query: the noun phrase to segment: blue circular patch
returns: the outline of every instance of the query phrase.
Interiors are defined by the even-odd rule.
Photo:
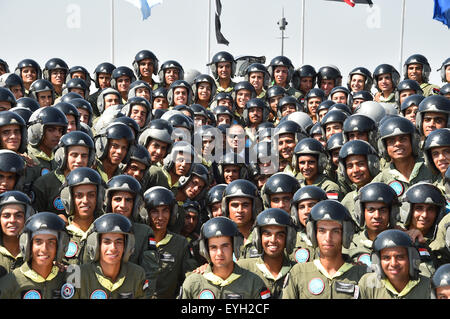
[[[73,285],[69,283],[67,283],[63,285],[61,289],[61,294],[62,298],[67,299],[68,299],[72,298],[75,292],[75,289]]]
[[[368,266],[372,265],[371,264],[371,259],[370,254],[364,253],[366,254],[361,254],[358,258],[357,260],[360,262],[361,262],[367,265]]]
[[[446,213],[449,213],[450,211],[450,202],[448,201],[447,200],[446,209]]]
[[[322,279],[320,278],[314,278],[312,279],[311,279],[308,285],[308,290],[314,295],[318,295],[322,293],[325,287],[325,285]]]
[[[299,248],[295,253],[295,258],[298,263],[304,263],[308,261],[310,256],[310,254],[308,250],[304,248]]]
[[[215,299],[215,295],[214,294],[211,290],[205,289],[206,290],[202,290],[199,295],[199,299]]]
[[[68,247],[67,252],[66,250],[65,257],[67,258],[71,258],[75,256],[77,254],[78,250],[78,246],[75,242],[71,241],[70,240]]]
[[[53,202],[53,206],[58,210],[65,210],[64,206],[60,197],[56,197]]]
[[[28,291],[24,294],[23,299],[42,299],[41,294],[36,290],[31,290],[29,291]]]
[[[396,192],[397,196],[401,196],[402,195],[404,191],[404,187],[403,186],[400,182],[395,180],[388,185]]]
[[[107,299],[107,295],[106,292],[100,289],[96,289],[98,290],[93,291],[90,297],[90,299]]]
[[[42,168],[41,172],[41,176],[48,174],[50,171],[48,168]]]

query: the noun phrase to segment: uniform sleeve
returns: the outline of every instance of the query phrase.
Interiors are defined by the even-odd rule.
[[[299,299],[300,293],[299,294],[299,289],[296,284],[295,280],[293,280],[292,272],[289,272],[286,276],[285,281],[283,285],[283,291],[282,289],[281,299]]]

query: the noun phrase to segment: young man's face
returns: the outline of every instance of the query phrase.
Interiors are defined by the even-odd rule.
[[[33,67],[25,67],[21,69],[21,74],[23,82],[27,84],[31,84],[33,82],[37,79],[37,72],[35,68]]]
[[[249,82],[252,84],[256,91],[258,91],[262,90],[264,82],[264,74],[261,72],[251,72],[249,76]]]
[[[219,79],[230,79],[231,77],[231,62],[220,62],[218,63],[217,64],[217,72]]]
[[[388,154],[392,159],[396,160],[405,159],[412,156],[412,150],[411,139],[410,134],[403,134],[386,138],[386,147]]]
[[[315,116],[316,112],[316,111],[318,107],[322,101],[322,99],[318,97],[312,97],[307,100],[307,108],[310,114],[314,116]]]
[[[252,199],[245,197],[235,197],[230,199],[228,203],[229,217],[232,220],[238,225],[238,227],[245,225],[251,222],[252,216]]]
[[[270,195],[270,207],[273,208],[279,208],[284,210],[290,214],[291,200],[293,196],[293,194],[292,193],[288,193],[284,192],[286,193],[277,193]]]
[[[378,234],[379,233],[387,229],[389,225],[390,209],[388,205],[382,202],[368,202],[364,204],[364,215],[366,227],[370,230]]]
[[[415,126],[416,122],[416,115],[418,110],[418,106],[416,105],[412,105],[406,109],[405,112],[405,118],[406,118],[411,121]]]
[[[345,160],[346,173],[351,182],[361,187],[365,185],[370,181],[372,177],[370,174],[366,156],[364,155],[349,155]]]
[[[166,84],[170,85],[171,84],[176,81],[179,80],[179,73],[180,73],[179,69],[175,68],[169,68],[165,70],[164,75]]]
[[[325,92],[325,96],[328,96],[331,91],[334,88],[335,84],[335,83],[334,79],[323,79],[321,82],[320,88]]]
[[[83,219],[88,219],[93,217],[97,202],[97,185],[89,184],[74,186],[72,191],[74,200],[75,214],[79,217]]]
[[[108,153],[108,157],[107,157],[111,164],[115,165],[119,165],[125,158],[127,154],[128,150],[128,141],[124,138],[120,139],[110,139],[109,141],[109,145],[110,145]]]
[[[450,164],[450,147],[446,146],[441,146],[443,147],[435,147],[430,150],[431,155],[434,164],[441,174],[444,175],[447,169]]]
[[[396,282],[400,281],[409,282],[409,259],[407,249],[406,247],[393,247],[391,248],[385,248],[380,251],[380,257],[381,267],[384,273],[390,282]]]
[[[408,89],[400,91],[399,96],[399,103],[402,104],[406,98],[412,95],[416,94],[416,91],[415,91],[411,89]]]
[[[208,249],[210,258],[213,265],[213,270],[219,268],[229,268],[233,263],[233,248],[232,241],[231,237],[227,236],[221,236],[217,237],[213,237],[208,239]]]
[[[135,178],[137,180],[141,182],[145,174],[147,167],[146,165],[140,162],[135,160],[131,160],[130,164],[127,167],[125,171],[125,174],[129,175]]]
[[[140,73],[143,78],[149,78],[151,77],[154,70],[154,68],[153,61],[149,58],[148,58],[140,61],[139,62],[139,71]]]
[[[248,110],[248,114],[249,120],[250,123],[256,125],[260,124],[263,120],[263,110],[259,107],[253,107]]]
[[[223,177],[226,184],[228,184],[235,180],[239,179],[240,173],[240,166],[236,165],[225,165],[223,169]]]
[[[299,90],[304,93],[306,93],[310,91],[313,87],[313,78],[311,77],[302,77],[300,80],[300,86]]]
[[[273,73],[274,73],[273,77],[274,77],[275,84],[285,88],[288,83],[287,84],[288,74],[288,68],[285,66],[277,66],[276,68],[275,66]]]
[[[0,171],[0,194],[14,189],[16,182],[17,178],[18,178],[16,173],[12,172],[6,172]]]
[[[347,95],[343,92],[337,92],[332,95],[332,101],[336,102],[334,103],[339,103],[346,104],[347,102]]]
[[[265,255],[273,258],[278,257],[283,254],[284,249],[286,246],[286,237],[287,239],[286,227],[280,226],[271,225],[269,226],[265,226],[261,228],[261,241],[263,250]]]
[[[185,188],[185,192],[188,197],[188,198],[192,199],[199,195],[204,188],[205,186],[205,181],[199,177],[195,175],[189,180]]]
[[[313,180],[318,174],[318,164],[317,159],[315,155],[302,155],[298,157],[298,169],[301,174],[307,179],[309,180]]]
[[[414,80],[418,82],[420,85],[423,81],[422,73],[423,69],[423,68],[422,64],[416,63],[412,63],[407,66],[407,73],[408,79]]]
[[[105,73],[99,73],[97,77],[100,89],[104,89],[110,87],[111,87],[111,74]]]
[[[15,124],[9,124],[11,125],[7,125],[0,127],[0,133],[1,145],[3,149],[6,149],[11,150],[17,152],[20,146],[21,142],[22,139],[20,126]]]
[[[68,146],[67,157],[67,168],[70,172],[76,168],[83,167],[87,167],[89,158],[89,151],[88,147],[82,146],[70,146],[69,148]]]
[[[385,73],[378,76],[378,80],[377,82],[379,87],[381,91],[388,91],[388,92],[393,90],[393,84],[391,74],[387,73]]]
[[[147,148],[150,154],[151,160],[152,163],[156,163],[162,161],[164,157],[165,157],[167,153],[168,143],[163,142],[159,140],[153,139],[149,142],[149,143]]]
[[[429,135],[432,131],[442,128],[446,128],[447,126],[447,115],[443,113],[435,112],[424,112],[423,117],[422,126],[423,132],[422,132],[425,137]]]
[[[325,125],[325,132],[327,141],[333,134],[340,133],[343,131],[343,124],[339,122],[333,122]]]
[[[341,252],[342,248],[342,243],[343,231],[342,226],[339,222],[335,221],[327,220],[317,221],[317,227],[316,235],[321,257],[334,257],[338,256]]]
[[[51,268],[53,266],[53,262],[56,256],[57,252],[57,240],[56,236],[48,234],[38,234],[33,237],[32,242],[32,268],[39,267],[47,267]]]
[[[125,235],[120,233],[107,233],[105,234],[101,234],[100,239],[100,264],[106,264],[110,266],[115,265],[120,265],[125,249]]]
[[[162,97],[156,97],[153,102],[153,109],[167,109],[168,107],[168,102],[166,98]]]
[[[165,231],[167,228],[170,218],[170,207],[167,205],[162,205],[151,209],[149,212],[150,214],[150,223],[153,229],[156,230],[161,231]]]
[[[104,97],[104,107],[105,109],[109,107],[109,106],[116,105],[120,104],[120,99],[118,95],[116,94],[106,94]]]
[[[184,87],[178,87],[173,89],[173,95],[174,105],[183,105],[187,104],[188,100],[188,90]]]
[[[292,157],[295,147],[296,143],[295,138],[293,134],[281,134],[278,139],[278,147],[280,159],[289,159]]]
[[[209,101],[209,100],[211,97],[211,86],[210,84],[206,82],[201,82],[203,83],[199,83],[197,91],[198,97],[200,101]]]
[[[64,133],[64,127],[62,126],[47,125],[44,129],[44,133],[41,144],[46,148],[50,150],[53,150],[58,144],[60,140],[60,139]]]
[[[352,91],[354,92],[358,92],[364,89],[365,79],[366,78],[362,75],[358,74],[354,74],[351,79],[350,86]]]
[[[250,91],[245,89],[240,89],[242,90],[237,91],[236,96],[236,103],[239,108],[244,108],[247,101],[249,101],[251,98],[251,93]]]
[[[187,233],[188,234],[192,233],[195,229],[198,223],[198,213],[194,211],[187,211],[185,214],[185,221],[183,229],[183,231]]]
[[[55,86],[61,86],[64,84],[66,76],[66,71],[63,69],[55,69],[50,71],[50,82]]]
[[[222,211],[222,207],[221,202],[216,202],[218,203],[213,203],[211,206],[211,212],[213,216],[214,217],[223,216]]]
[[[12,237],[18,237],[24,226],[25,222],[25,211],[23,205],[13,204],[9,204],[4,206],[0,214],[1,233],[5,236]]]
[[[131,118],[136,121],[140,128],[143,128],[145,125],[148,114],[147,109],[144,105],[142,105],[136,104],[132,106],[130,112],[130,118]]]
[[[50,106],[54,103],[53,102],[52,91],[45,91],[41,92],[37,92],[36,94],[38,103],[39,103],[41,107]]]
[[[124,191],[117,191],[112,194],[111,199],[111,209],[113,213],[118,213],[125,216],[125,217],[130,218],[132,217],[134,201],[134,197],[132,193]]]
[[[435,204],[421,203],[414,203],[413,206],[413,215],[411,221],[411,226],[412,228],[420,230],[424,235],[427,234],[430,229],[435,221],[437,217],[438,213],[438,208]]]
[[[319,202],[319,200],[313,199],[307,199],[300,201],[297,206],[297,210],[298,218],[300,222],[303,226],[306,226],[307,221],[310,214],[311,209]]]
[[[131,81],[130,77],[124,75],[117,78],[117,90],[122,93],[124,92],[128,92],[131,82]]]

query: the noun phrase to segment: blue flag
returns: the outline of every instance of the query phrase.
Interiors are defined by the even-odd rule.
[[[447,26],[449,29],[450,27],[450,0],[435,0],[433,19],[434,19],[441,22]]]
[[[151,14],[151,8],[163,2],[163,0],[125,0],[128,2],[132,4],[139,9],[140,9],[142,16],[143,20],[147,19]]]

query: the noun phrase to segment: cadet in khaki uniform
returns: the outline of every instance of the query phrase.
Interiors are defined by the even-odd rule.
[[[156,285],[156,280],[159,267],[159,255],[156,249],[155,235],[151,227],[143,223],[148,219],[148,214],[144,206],[140,184],[134,177],[127,175],[116,175],[106,185],[104,208],[105,212],[110,212],[120,214],[126,217],[131,221],[135,244],[133,252],[130,257],[129,261],[143,267],[146,273],[146,277],[149,281],[149,290],[154,292]]]
[[[319,248],[319,257],[313,261],[295,265],[287,276],[285,282],[282,294],[282,299],[357,299],[359,295],[358,281],[367,271],[367,266],[356,265],[346,262],[342,253],[342,247],[348,248],[355,229],[354,223],[348,211],[343,205],[336,201],[327,199],[319,202],[312,208],[307,226],[307,234],[314,246]]]
[[[23,263],[23,256],[20,250],[19,240],[19,236],[24,226],[26,220],[36,212],[31,205],[31,201],[27,195],[19,191],[7,191],[0,196],[0,268],[5,269],[6,273],[10,272],[16,268],[20,267]]]
[[[384,231],[377,236],[373,244],[372,265],[375,271],[364,275],[359,281],[360,295],[360,299],[430,299],[430,279],[419,274],[419,267],[417,266],[420,261],[419,252],[414,246],[410,237],[405,232],[398,230],[392,229]]]
[[[296,232],[289,215],[286,211],[279,208],[269,208],[258,214],[255,226],[253,230],[253,243],[257,248],[260,257],[256,258],[251,258],[239,259],[237,263],[239,266],[256,274],[262,279],[269,290],[272,298],[278,299],[280,297],[285,277],[295,263],[294,261],[290,260],[288,256],[292,253],[296,237]]]
[[[391,186],[400,198],[410,186],[420,181],[426,181],[430,182],[435,178],[419,155],[419,138],[415,127],[410,121],[403,117],[391,117],[382,122],[379,128],[380,139],[378,141],[378,148],[382,155],[389,164],[371,182],[382,182]]]
[[[374,95],[374,101],[379,102],[396,104],[395,95],[395,90],[400,80],[400,75],[398,71],[391,65],[387,64],[379,64],[375,69],[373,73],[374,83],[375,88],[379,91]]]
[[[427,166],[432,172],[437,177],[433,183],[437,187],[439,188],[444,195],[448,197],[446,193],[444,181],[445,181],[445,175],[450,163],[450,129],[445,128],[432,131],[426,138],[424,142],[423,150],[423,154],[425,162]]]
[[[65,227],[65,222],[53,213],[47,212],[42,212],[33,215],[27,220],[20,238],[20,248],[24,258],[24,262],[21,267],[16,269],[0,279],[0,299],[60,299],[66,279],[66,273],[61,271],[53,262],[60,262],[63,256],[69,240]]]
[[[224,92],[232,92],[236,83],[231,80],[235,76],[236,68],[236,62],[233,56],[228,52],[224,51],[220,51],[213,56],[212,60],[209,64],[213,77],[216,81],[217,93]]]
[[[177,207],[175,197],[169,189],[160,186],[156,186],[147,190],[144,194],[145,207],[148,212],[148,223],[154,231],[156,245],[160,258],[159,270],[156,285],[156,298],[167,299],[171,299],[175,298],[185,278],[185,274],[198,266],[196,261],[191,255],[188,242],[185,237],[168,230],[168,226],[174,224],[177,218]]]
[[[67,282],[63,299],[140,299],[149,298],[151,293],[149,286],[149,282],[146,278],[144,269],[136,264],[129,262],[130,255],[133,253],[135,245],[132,229],[132,224],[125,216],[114,213],[108,213],[103,215],[94,221],[94,226],[90,232],[87,241],[87,248],[91,263],[87,263],[80,266],[80,275],[79,282]]]
[[[290,255],[290,259],[295,261],[298,263],[305,263],[314,260],[318,255],[317,249],[308,237],[306,231],[306,226],[312,208],[320,201],[328,199],[327,195],[324,190],[316,186],[308,185],[299,189],[294,195],[292,200],[290,213],[294,224],[297,229],[296,241],[294,246],[293,251]]]
[[[85,262],[84,253],[87,237],[95,219],[104,213],[102,210],[104,198],[104,184],[98,172],[93,169],[86,167],[79,167],[70,172],[66,177],[66,181],[61,191],[61,200],[65,208],[68,219],[68,224],[67,229],[70,239],[69,245],[64,257],[64,263],[69,264],[81,264]]]
[[[53,150],[58,144],[60,139],[66,132],[68,122],[64,113],[58,109],[53,107],[45,107],[37,110],[32,114],[29,120],[28,131],[28,142],[27,155],[32,159],[34,166],[28,168],[26,171],[25,185],[30,185],[40,176],[44,175],[57,168],[57,165],[54,156]]]
[[[233,254],[238,258],[238,246],[236,243],[239,232],[235,223],[226,217],[215,217],[203,224],[201,231],[200,253],[208,260],[209,264],[203,274],[191,273],[183,283],[179,299],[265,299],[270,297],[270,292],[266,287],[263,281],[255,274],[238,266],[233,260]]]
[[[313,138],[304,138],[295,146],[294,153],[292,160],[292,164],[295,169],[297,179],[299,179],[301,187],[308,185],[313,185],[319,187],[325,191],[330,199],[342,200],[343,194],[340,186],[331,180],[325,175],[323,174],[327,161],[327,159],[324,148],[320,142]]]
[[[60,197],[60,190],[62,185],[65,181],[68,174],[74,169],[78,167],[91,167],[95,158],[95,154],[94,143],[91,137],[85,133],[80,131],[73,131],[62,136],[55,152],[55,160],[58,168],[40,177],[33,183],[32,188],[34,195],[34,200],[33,204],[36,210],[53,212],[61,216],[67,221],[67,216]]]
[[[420,54],[413,54],[406,60],[403,67],[404,75],[405,79],[409,79],[417,81],[419,83],[425,97],[432,95],[439,94],[439,86],[433,84],[427,83],[431,72],[431,68],[429,63],[426,57]]]
[[[446,264],[438,268],[431,278],[431,299],[450,299],[450,264]]]
[[[294,68],[292,62],[288,57],[284,56],[275,56],[271,61],[267,69],[272,81],[270,86],[275,85],[284,88],[287,94],[295,97],[299,101],[304,97],[303,93],[290,85],[291,80],[294,72]]]
[[[396,227],[399,216],[400,203],[394,190],[389,186],[383,183],[373,182],[362,187],[357,194],[354,205],[353,217],[360,231],[354,235],[347,254],[355,262],[362,262],[370,267],[373,241],[378,234],[387,229]]]

